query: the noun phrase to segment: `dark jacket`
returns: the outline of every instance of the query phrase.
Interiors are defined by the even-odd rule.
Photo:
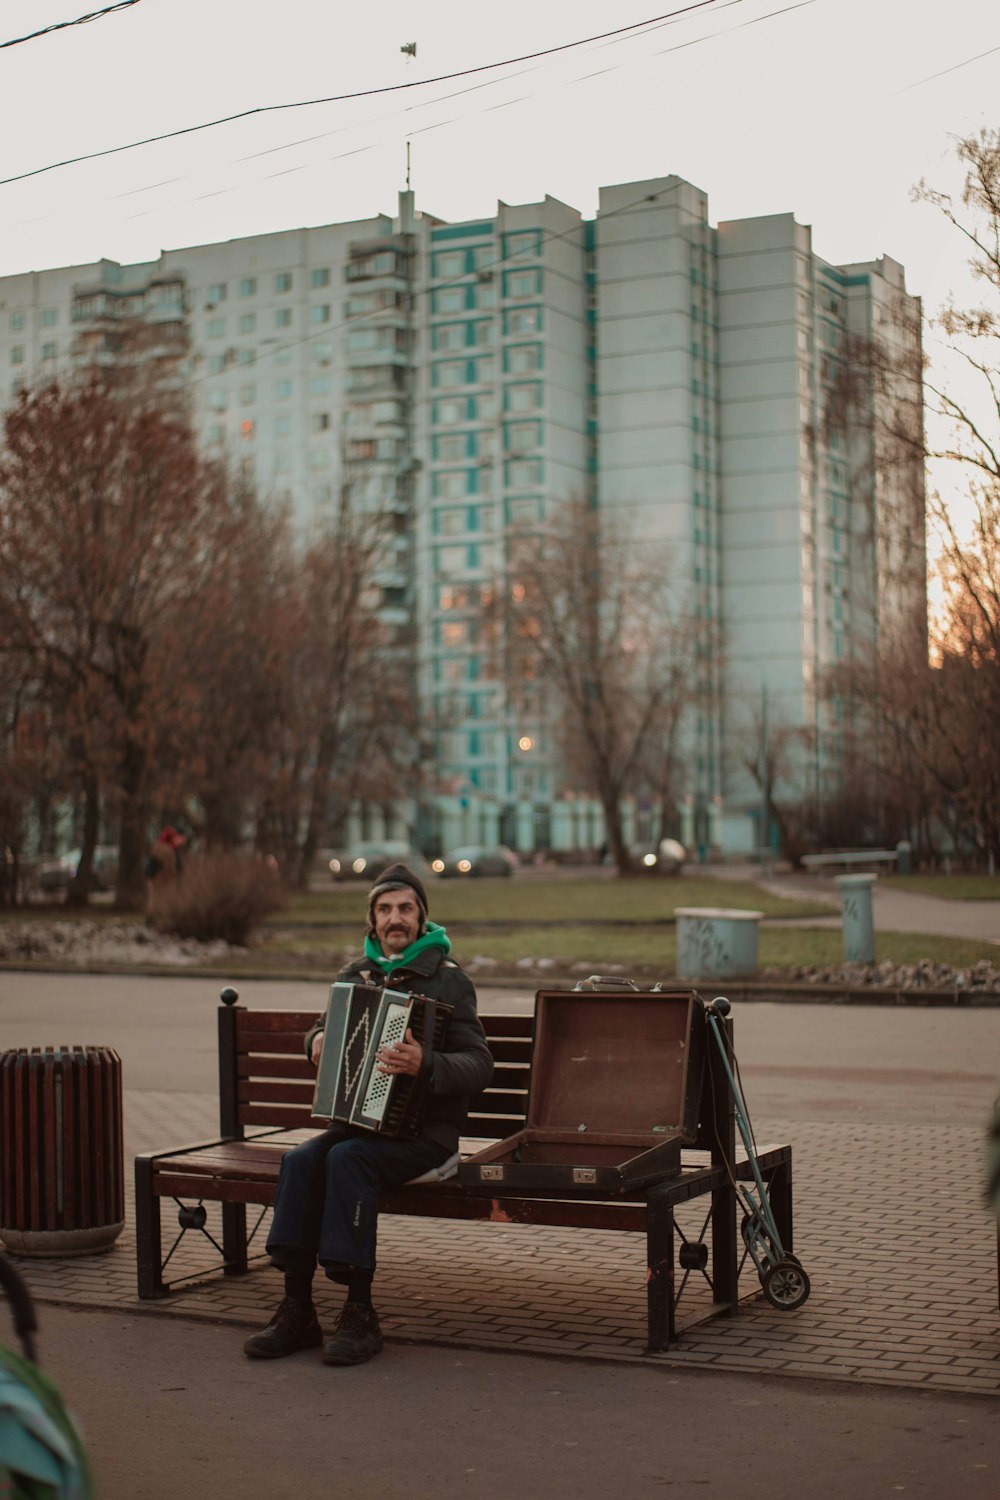
[[[474,986],[464,971],[439,948],[427,948],[404,967],[394,968],[387,977],[364,956],[354,961],[337,974],[338,981],[381,985],[441,1000],[455,1008],[440,1046],[434,1051],[432,1081],[420,1137],[433,1140],[455,1153],[472,1095],[487,1087],[493,1074],[493,1062],[477,1012]],[[324,1027],[322,1018],[306,1038],[306,1052],[310,1053],[313,1036]]]

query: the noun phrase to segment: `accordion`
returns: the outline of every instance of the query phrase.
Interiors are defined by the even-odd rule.
[[[422,1068],[420,1075],[391,1075],[379,1071],[377,1051],[404,1039],[408,1028],[424,1048],[426,1063],[442,1040],[454,1007],[416,994],[338,980],[332,984],[326,1016],[324,1043],[315,1088],[312,1114],[389,1137],[411,1137],[420,1133],[431,1067]]]

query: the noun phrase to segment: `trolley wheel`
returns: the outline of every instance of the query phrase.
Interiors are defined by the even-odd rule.
[[[803,1305],[809,1296],[811,1288],[809,1277],[798,1263],[788,1258],[769,1268],[762,1277],[762,1286],[766,1299],[779,1310],[790,1311],[795,1310]]]

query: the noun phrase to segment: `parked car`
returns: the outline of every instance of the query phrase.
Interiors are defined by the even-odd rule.
[[[66,890],[74,877],[81,857],[81,850],[75,849],[58,858],[43,862],[36,873],[35,884],[43,892],[52,893]],[[118,874],[118,850],[116,846],[96,846],[92,860],[90,889],[94,891],[110,891],[116,887]]]
[[[518,857],[505,845],[493,846],[467,846],[450,851],[441,858],[432,861],[431,867],[434,872],[443,877],[460,876],[471,877],[497,876],[510,877],[518,867]]]
[[[422,877],[427,873],[426,861],[421,853],[401,841],[362,842],[350,850],[333,854],[327,863],[333,880],[358,879],[373,881],[389,866],[398,863],[403,863],[415,874]]]
[[[656,845],[651,844],[635,846],[630,849],[631,858],[640,873],[647,872],[651,874],[672,875],[679,874],[687,858],[687,850],[676,839],[664,838]]]

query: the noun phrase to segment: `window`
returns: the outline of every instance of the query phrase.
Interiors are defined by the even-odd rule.
[[[308,393],[310,397],[324,396],[330,394],[331,390],[331,378],[326,375],[311,377],[308,382]]]
[[[42,356],[43,360],[51,360],[56,358],[57,352],[57,344],[53,341],[48,341],[42,344]]]
[[[255,422],[251,419],[243,419],[240,424],[240,435],[243,440],[252,440],[255,434]]]
[[[465,346],[466,340],[466,325],[458,323],[439,325],[432,329],[432,348],[436,350],[456,350]]]
[[[475,345],[480,346],[488,346],[496,343],[496,325],[493,319],[480,319],[471,325],[473,332],[472,338]]]
[[[239,353],[239,363],[244,366],[253,366],[256,362],[256,350],[251,348],[242,348]]]
[[[274,397],[278,400],[286,400],[291,398],[292,392],[292,382],[288,380],[275,381],[274,388]]]
[[[254,403],[256,399],[256,386],[253,384],[246,384],[240,387],[240,402],[245,405]]]
[[[541,245],[541,231],[536,228],[504,235],[503,240],[504,256],[505,260],[528,259],[534,258],[540,253]]]
[[[330,416],[329,412],[318,412],[312,413],[310,417],[310,429],[314,432],[320,432],[328,430],[331,424]]]
[[[515,412],[523,412],[536,409],[541,403],[541,387],[537,382],[506,386],[506,409]]]
[[[211,410],[219,412],[223,412],[227,410],[228,404],[228,395],[226,391],[215,389],[209,392],[208,401],[208,405]]]
[[[537,308],[519,308],[505,311],[504,316],[504,330],[506,334],[520,335],[536,333],[541,329],[541,310]]]
[[[505,367],[508,372],[517,374],[528,373],[539,370],[541,366],[541,348],[537,345],[517,345],[509,348],[506,352]]]
[[[466,291],[464,287],[454,287],[433,292],[433,312],[438,313],[453,313],[463,311],[466,306]]]
[[[433,261],[433,274],[435,278],[449,278],[465,274],[465,251],[449,251],[435,254]]]
[[[314,448],[309,450],[308,457],[308,464],[310,469],[314,471],[327,469],[330,465],[330,456],[327,448]]]
[[[496,249],[492,243],[475,247],[472,252],[473,264],[477,271],[493,266],[496,262]]]
[[[15,365],[23,363],[25,359],[25,347],[20,345],[11,346],[10,355],[10,364]]]
[[[466,366],[464,362],[454,361],[439,364],[435,367],[437,372],[437,384],[444,386],[452,386],[466,383]]]
[[[240,297],[251,297],[256,295],[257,289],[257,283],[256,278],[252,277],[240,279],[238,291]]]
[[[527,525],[540,522],[542,514],[542,501],[537,498],[522,498],[509,501],[509,513],[511,524],[516,525]]]
[[[467,513],[465,509],[450,508],[438,511],[436,517],[436,529],[439,534],[450,536],[458,535],[464,533],[467,528]]]
[[[541,461],[537,459],[514,459],[507,463],[507,482],[511,487],[520,488],[539,485],[541,481]]]
[[[225,428],[221,425],[212,425],[207,430],[206,436],[207,442],[210,446],[219,446],[223,445],[225,438]]]
[[[209,286],[207,292],[207,303],[210,305],[218,304],[226,299],[227,289],[225,283],[214,284]]]
[[[524,298],[538,295],[541,291],[541,271],[537,269],[506,272],[505,277],[505,295],[510,298]]]
[[[467,448],[465,435],[457,435],[443,436],[435,439],[435,458],[441,461],[453,463],[460,462],[466,455]]]
[[[274,275],[274,291],[278,294],[289,292],[292,288],[293,280],[291,272],[281,272]]]
[[[25,327],[25,316],[24,312],[19,311],[10,313],[9,325],[12,332],[16,332],[23,331]]]
[[[277,437],[285,437],[290,435],[291,431],[291,418],[288,414],[276,416],[274,420],[274,435]]]
[[[314,288],[324,288],[330,285],[330,273],[329,268],[314,268],[310,274],[310,285]]]
[[[54,308],[47,308],[42,310],[41,315],[41,326],[45,328],[55,327],[58,322],[58,310]]]
[[[218,374],[223,372],[225,368],[225,357],[220,354],[209,355],[207,361],[207,370],[209,374]]]
[[[207,337],[212,338],[224,337],[226,330],[226,320],[222,317],[209,319],[206,328]]]
[[[462,422],[467,419],[467,404],[465,400],[443,400],[436,403],[434,411],[434,420],[441,425],[448,425]]]
[[[282,308],[275,310],[274,316],[274,326],[277,328],[286,328],[291,326],[292,320],[292,308]]]
[[[291,462],[290,455],[287,450],[277,450],[275,454],[274,465],[274,470],[278,473],[288,473],[291,469]]]
[[[437,573],[447,575],[462,571],[466,566],[467,560],[467,549],[463,546],[438,548],[436,557]]]
[[[240,334],[249,334],[254,332],[256,328],[256,313],[246,313],[239,316],[238,324],[238,330]]]
[[[468,636],[467,621],[450,621],[442,622],[440,629],[441,639],[441,644],[446,647],[456,648],[463,645],[467,642]]]
[[[539,446],[541,441],[540,423],[533,421],[511,423],[507,425],[505,433],[505,446],[508,452],[514,454],[524,453]]]
[[[467,476],[465,470],[453,470],[439,473],[434,476],[434,494],[444,498],[459,498],[468,492]]]
[[[317,304],[309,308],[309,322],[314,325],[321,325],[329,322],[331,315],[331,306],[328,304]]]

